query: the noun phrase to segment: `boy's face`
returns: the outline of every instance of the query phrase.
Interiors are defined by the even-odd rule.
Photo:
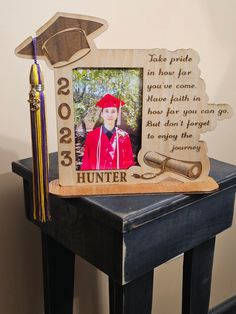
[[[103,121],[106,122],[110,124],[111,123],[115,123],[116,120],[118,116],[118,111],[116,107],[106,107],[108,108],[104,108],[101,113],[101,117],[105,120]]]

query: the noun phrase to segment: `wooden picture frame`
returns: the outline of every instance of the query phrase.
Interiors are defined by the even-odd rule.
[[[223,120],[232,116],[232,110],[230,106],[225,104],[208,104],[204,81],[200,76],[198,53],[191,49],[181,49],[174,51],[169,51],[165,49],[96,49],[93,39],[107,28],[107,23],[102,19],[72,14],[58,13],[37,32],[37,51],[38,57],[44,59],[54,72],[55,80],[58,136],[59,179],[51,184],[51,192],[64,196],[95,194],[172,192],[207,192],[217,189],[217,183],[208,176],[210,167],[206,143],[201,140],[201,134],[214,129],[218,120]],[[87,170],[81,170],[82,154],[78,163],[77,158],[77,149],[76,128],[81,126],[75,126],[76,116],[75,106],[84,106],[83,97],[78,101],[75,89],[76,81],[73,77],[78,76],[83,72],[88,82],[89,73],[97,71],[97,81],[102,78],[103,82],[96,85],[96,79],[92,80],[93,85],[97,86],[97,91],[91,94],[89,108],[97,115],[96,104],[101,98],[108,94],[122,100],[126,99],[126,116],[122,118],[130,123],[127,128],[131,128],[132,114],[137,116],[137,129],[141,131],[141,147],[138,153],[134,153],[135,162],[131,167],[124,169],[117,169],[106,167]],[[119,71],[127,72],[127,77],[134,69],[139,73],[138,89],[133,83],[133,87],[141,96],[141,101],[137,101],[136,94],[132,96],[132,92],[128,92],[121,88],[109,87],[110,82],[114,79],[114,86],[119,85],[116,80]],[[28,39],[15,49],[18,56],[32,58],[32,37]],[[121,140],[130,133],[125,131],[122,136],[122,128],[120,134],[116,133],[116,139]],[[114,74],[104,80],[105,73],[109,72]],[[142,109],[141,117],[136,111]]]

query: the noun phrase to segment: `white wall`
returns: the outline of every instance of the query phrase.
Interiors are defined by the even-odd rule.
[[[32,61],[14,57],[14,48],[27,37],[33,35],[35,31],[58,11],[89,15],[107,19],[110,28],[95,41],[99,48],[166,48],[172,50],[179,48],[192,48],[198,51],[201,58],[200,67],[205,81],[210,102],[231,104],[236,109],[236,21],[235,17],[236,5],[235,0],[222,1],[218,0],[147,0],[143,1],[131,0],[88,0],[84,1],[60,0],[21,1],[1,0],[0,7],[1,57],[0,61],[1,75],[0,156],[0,299],[0,312],[6,314],[39,314],[43,312],[42,288],[41,252],[39,231],[24,218],[24,208],[21,179],[11,173],[11,161],[30,156],[31,152],[28,102],[28,74]],[[215,304],[236,293],[236,258],[235,245],[236,225],[217,238],[211,304]],[[80,314],[106,314],[108,306],[106,277],[78,257],[77,262],[77,273],[81,280],[76,286],[75,308],[80,307]],[[182,260],[178,259],[170,263],[163,265],[156,273],[153,314],[175,314],[180,306],[180,289]],[[216,130],[203,136],[208,142],[209,156],[231,163],[236,164],[235,136],[236,132],[236,113],[233,118],[219,123]],[[56,137],[53,74],[43,63],[44,74],[46,79],[49,131],[49,151],[56,151]],[[79,303],[77,292],[81,298]],[[169,282],[173,283],[170,288]]]

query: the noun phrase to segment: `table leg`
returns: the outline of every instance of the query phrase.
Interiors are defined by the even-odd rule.
[[[43,264],[44,286],[44,300],[45,314],[73,314],[73,300],[74,278],[74,265],[75,257],[74,253],[47,235],[42,232],[42,242]]]
[[[153,277],[153,269],[152,271],[140,277],[125,285],[122,285],[115,282],[109,277],[109,288],[110,310],[110,314],[151,314],[152,304]]]
[[[183,281],[182,311],[182,314],[208,314],[209,303],[211,284],[211,279],[215,242],[215,237],[207,241],[192,249],[184,254]]]

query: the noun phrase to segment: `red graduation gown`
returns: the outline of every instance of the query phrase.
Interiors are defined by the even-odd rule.
[[[129,135],[128,133],[116,127],[116,132],[114,132],[110,140],[108,138],[106,134],[102,130],[100,126],[94,130],[89,132],[86,138],[84,154],[82,162],[81,170],[93,170],[118,169],[128,169],[129,167],[134,165],[133,153]],[[117,155],[117,146],[119,150]],[[118,140],[116,139],[118,134]],[[100,137],[100,143],[98,142]],[[119,157],[119,160],[116,159]]]

